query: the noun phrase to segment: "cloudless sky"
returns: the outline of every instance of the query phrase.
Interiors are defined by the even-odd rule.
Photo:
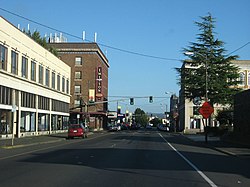
[[[154,99],[154,103],[149,103],[147,98],[135,98],[135,105],[129,105],[129,99],[118,102],[124,113],[126,109],[132,112],[137,108],[141,108],[146,112],[157,112],[162,113],[166,111],[166,104],[169,109],[169,100],[168,95],[164,92],[171,92],[179,94],[179,86],[177,83],[177,75],[175,68],[181,66],[181,61],[185,58],[182,53],[182,49],[188,46],[190,42],[196,42],[196,36],[199,32],[198,27],[193,23],[196,21],[201,22],[200,17],[207,16],[209,12],[216,20],[215,26],[216,37],[225,42],[225,49],[230,53],[243,46],[245,46],[232,54],[240,56],[239,60],[250,60],[250,44],[246,45],[250,40],[250,0],[70,0],[45,0],[41,1],[21,0],[0,0],[0,8],[4,9],[47,26],[54,28],[78,37],[82,37],[82,32],[86,31],[86,39],[89,41],[94,41],[94,33],[97,32],[97,42],[103,51],[107,56],[110,65],[109,72],[109,101],[120,99],[114,96],[144,97],[153,95]],[[31,31],[38,30],[42,35],[46,34],[55,33],[56,31],[41,26],[1,10],[0,15],[16,26],[20,24],[22,28],[26,28],[29,23]],[[142,54],[161,58],[152,58],[128,53],[113,49],[107,46]],[[81,40],[70,36],[65,35],[69,42],[82,42]],[[109,102],[109,110],[115,110],[117,102]]]

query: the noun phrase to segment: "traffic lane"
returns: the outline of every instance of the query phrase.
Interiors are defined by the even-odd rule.
[[[25,181],[35,181],[45,179],[35,186],[70,186],[74,185],[103,186],[115,186],[119,185],[128,186],[142,185],[147,186],[181,186],[185,185],[192,186],[208,186],[208,184],[182,159],[167,145],[157,133],[153,132],[132,132],[128,131],[127,133],[114,133],[99,139],[94,139],[87,142],[78,142],[68,145],[63,146],[58,149],[47,151],[36,152],[26,158],[22,157],[13,162],[5,163],[4,165],[14,169],[9,171],[5,177],[14,179],[7,183],[12,186],[33,186],[33,184]],[[0,182],[2,182],[3,177],[0,176]],[[1,170],[5,169],[2,164]]]
[[[44,136],[43,138],[39,138],[39,140],[32,141],[36,138],[34,137],[25,137],[26,141],[20,141],[25,143],[14,144],[14,146],[2,147],[0,149],[0,160],[2,160],[8,158],[15,157],[21,155],[25,155],[34,152],[48,149],[52,149],[55,147],[62,146],[66,144],[70,144],[78,142],[84,142],[93,139],[108,135],[110,135],[105,132],[101,132],[103,133],[95,133],[90,136],[86,139],[79,138],[71,139],[72,140],[67,139],[67,134],[64,135],[66,136],[60,135],[55,135],[57,134],[53,135],[59,137],[51,141],[51,139]]]
[[[164,136],[168,142],[172,145],[178,150],[189,160],[208,176],[216,185],[221,186],[234,186],[239,185],[246,186],[250,186],[250,175],[249,171],[250,165],[250,161],[249,157],[237,157],[228,155],[210,148],[204,144],[197,143],[190,140],[180,135],[166,134],[165,132]]]

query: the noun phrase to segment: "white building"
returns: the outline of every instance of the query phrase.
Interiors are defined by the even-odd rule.
[[[196,110],[200,107],[201,107],[203,103],[197,106],[192,103],[189,99],[185,99],[183,95],[183,88],[181,88],[180,91],[179,96],[180,94],[179,101],[179,109],[178,107],[179,115],[179,119],[178,128],[182,131],[186,133],[192,133],[203,132],[204,130],[204,124],[206,123],[203,119],[202,115],[200,115],[198,111],[194,111]],[[241,83],[237,86],[243,89],[249,89],[250,87],[250,60],[236,60],[232,61],[232,63],[237,66],[238,66],[240,70],[239,69],[240,79]],[[224,110],[222,109],[227,107],[225,106],[224,106],[216,104],[215,106],[214,104],[214,113],[212,114],[212,118],[214,118],[217,114],[219,110]],[[196,67],[190,67],[187,63],[184,67],[184,63],[182,68],[194,68]],[[213,120],[213,126],[215,126],[219,125],[216,120]]]
[[[0,87],[0,138],[11,137],[13,132],[16,137],[54,133],[66,129],[67,127],[69,116],[70,90],[70,80],[71,68],[58,58],[45,49],[24,33],[7,21],[2,17],[0,17]]]

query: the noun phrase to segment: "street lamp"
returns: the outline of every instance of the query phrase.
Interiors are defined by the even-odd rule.
[[[205,57],[205,100],[207,103],[208,99],[208,71],[207,60],[208,62],[207,56],[204,55],[198,52],[186,52],[183,54],[188,55],[192,55],[196,54],[203,57],[204,59]]]

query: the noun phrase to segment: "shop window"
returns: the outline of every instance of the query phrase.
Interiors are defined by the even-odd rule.
[[[12,132],[12,117],[13,113],[11,111],[3,110],[0,109],[0,134],[11,134]]]
[[[50,115],[46,114],[39,113],[38,116],[38,131],[48,131],[49,129],[49,116]]]

